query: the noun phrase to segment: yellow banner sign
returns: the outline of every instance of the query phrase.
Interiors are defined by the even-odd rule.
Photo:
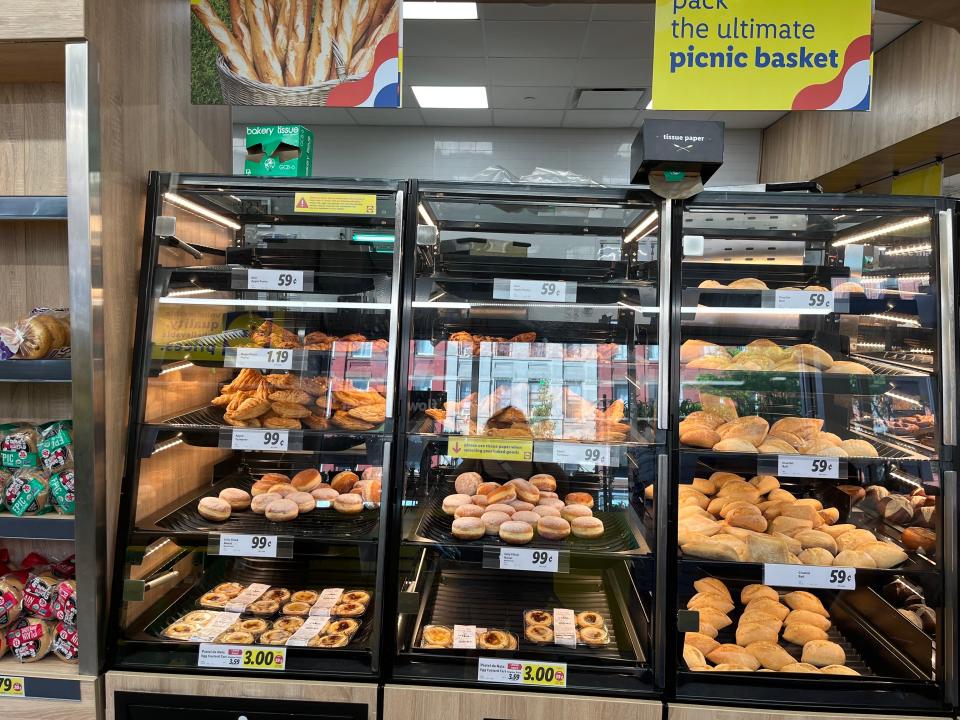
[[[509,439],[493,437],[454,437],[449,438],[448,447],[448,455],[454,458],[509,461],[532,461],[532,448],[533,444],[531,440]]]
[[[262,649],[251,648],[243,650],[241,667],[245,669],[250,669],[284,671],[285,667],[285,649]]]
[[[377,211],[377,196],[370,194],[303,193],[295,193],[295,212],[302,213],[353,215],[375,215]]]
[[[654,61],[653,107],[657,110],[870,110],[872,90],[872,0],[808,0],[793,2],[762,0],[657,0]]]

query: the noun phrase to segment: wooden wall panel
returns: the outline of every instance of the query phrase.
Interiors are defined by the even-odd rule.
[[[667,720],[901,720],[903,716],[897,715],[869,715],[826,713],[796,712],[715,707],[707,706],[671,704],[668,709]],[[934,720],[934,718],[925,718],[917,717],[912,720]]]
[[[0,106],[4,110],[0,114],[0,195],[66,195],[64,85],[57,83],[22,84],[15,83],[5,84],[0,81]],[[0,79],[4,71],[0,67]]]
[[[84,34],[84,0],[0,0],[0,40],[22,41],[48,39],[62,39],[81,38]]]
[[[68,264],[67,250],[66,223],[57,221],[30,221],[26,222],[0,222],[0,325],[9,325],[27,316],[34,307],[64,307],[69,305]]]
[[[764,131],[761,183],[815,179],[826,175],[837,169],[945,125],[960,116],[960,74],[955,70],[960,64],[960,33],[953,29],[925,22],[917,26],[877,53],[875,60],[873,110],[869,112],[792,112]],[[902,153],[895,160],[908,168],[910,157]]]
[[[6,720],[62,720],[97,720],[103,715],[97,711],[102,703],[102,678],[82,677],[80,684],[81,700],[77,701],[11,698],[0,699],[0,715]],[[8,666],[4,665],[2,669],[3,674],[42,676],[50,670],[58,671],[68,667],[68,672],[51,672],[50,677],[75,676],[76,666],[68,666],[64,663],[59,663],[63,668],[48,664],[46,660],[39,662],[35,671],[23,670],[23,665]]]
[[[189,493],[209,485],[213,477],[213,466],[230,455],[232,451],[213,448],[201,448],[184,445],[179,445],[168,450],[165,450],[146,460],[142,461],[137,502],[137,518],[142,519]]]

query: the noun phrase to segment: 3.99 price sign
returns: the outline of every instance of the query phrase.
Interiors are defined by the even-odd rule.
[[[513,684],[546,687],[567,687],[567,667],[565,663],[546,663],[517,660],[504,660],[488,658],[479,658],[478,663],[478,682]]]

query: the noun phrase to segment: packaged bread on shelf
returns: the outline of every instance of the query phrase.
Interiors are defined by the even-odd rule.
[[[19,620],[6,634],[7,643],[11,651],[20,662],[35,662],[45,657],[50,653],[55,635],[55,631],[53,623],[38,618],[30,617]]]

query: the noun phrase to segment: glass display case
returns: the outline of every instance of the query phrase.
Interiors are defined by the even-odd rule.
[[[405,253],[405,304],[399,375],[407,383],[398,414],[398,477],[395,490],[395,530],[399,533],[396,643],[393,676],[396,680],[464,685],[537,686],[596,693],[653,693],[657,625],[655,553],[657,542],[651,490],[666,465],[666,403],[659,403],[661,306],[670,296],[661,292],[659,201],[643,189],[443,183],[413,183]]]
[[[152,173],[149,183],[126,471],[122,495],[111,638],[116,667],[200,671],[370,678],[379,674],[386,516],[380,498],[390,493],[390,463],[395,397],[395,349],[398,325],[403,184],[389,181],[340,181],[198,176]]]
[[[706,193],[677,208],[674,260],[678,272],[671,395],[677,414],[669,516],[676,553],[675,694],[679,701],[924,712],[941,711],[955,701],[956,623],[956,348],[952,211],[935,199],[815,195]]]

